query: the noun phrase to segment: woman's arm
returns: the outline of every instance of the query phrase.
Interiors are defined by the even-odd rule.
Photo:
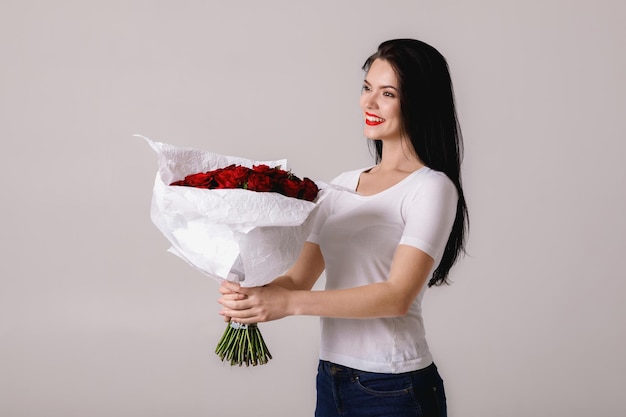
[[[324,260],[319,245],[306,241],[298,258],[292,267],[284,275],[277,278],[271,283],[291,290],[310,290],[319,278],[325,267]]]
[[[406,245],[399,245],[396,251],[388,279],[384,282],[348,289],[320,291],[310,291],[315,281],[311,278],[324,265],[314,262],[311,273],[306,270],[308,262],[297,262],[292,269],[294,274],[289,273],[280,278],[276,282],[264,287],[242,288],[236,284],[224,282],[222,292],[237,293],[237,297],[224,295],[219,301],[223,307],[221,314],[243,324],[255,323],[274,320],[290,315],[310,315],[341,318],[364,318],[401,316],[407,313],[413,301],[426,282],[434,263],[434,259],[424,252],[414,247]],[[314,248],[309,248],[311,256],[315,259]],[[308,244],[316,247],[319,252],[318,245]]]

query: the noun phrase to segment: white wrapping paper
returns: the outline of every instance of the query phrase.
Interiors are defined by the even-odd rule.
[[[234,164],[250,167],[261,164],[286,169],[287,160],[265,161],[256,161],[243,158],[226,156],[190,148],[178,147],[136,135],[145,139],[158,154],[158,170],[154,185],[151,209],[151,217],[154,224],[171,243],[170,251],[186,261],[191,265],[218,281],[225,280],[235,281],[246,287],[265,285],[287,270],[296,259],[311,229],[313,213],[325,193],[319,182],[320,191],[315,202],[306,201],[271,192],[258,192],[239,189],[219,189],[211,190],[182,186],[168,186],[172,182],[194,173],[208,171]]]

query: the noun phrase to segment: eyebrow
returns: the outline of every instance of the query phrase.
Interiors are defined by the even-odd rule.
[[[386,88],[390,88],[393,89],[399,93],[399,89],[396,87],[392,85],[385,85],[378,87],[382,89]],[[371,83],[366,80],[368,79],[364,79],[364,83],[365,83],[371,86]]]

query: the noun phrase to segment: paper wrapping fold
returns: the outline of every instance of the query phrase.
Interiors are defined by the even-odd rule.
[[[211,190],[180,186],[169,186],[172,182],[194,173],[208,171],[234,164],[250,167],[261,164],[286,169],[287,160],[265,161],[256,161],[238,157],[232,157],[194,149],[178,147],[136,135],[145,139],[158,154],[158,170],[154,184],[151,209],[151,217],[154,224],[171,243],[170,251],[201,271],[219,281],[224,280],[239,281],[242,286],[248,287],[265,285],[288,269],[296,259],[312,227],[313,213],[325,193],[322,188],[315,203],[270,192],[257,192],[240,189],[221,189]]]

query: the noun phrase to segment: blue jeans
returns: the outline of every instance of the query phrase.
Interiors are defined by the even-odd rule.
[[[400,374],[391,374],[366,372],[350,368],[325,361],[320,361],[318,368],[317,381],[317,401],[315,417],[396,417],[412,416],[419,417],[447,417],[446,401],[443,382],[434,363],[424,369]]]

